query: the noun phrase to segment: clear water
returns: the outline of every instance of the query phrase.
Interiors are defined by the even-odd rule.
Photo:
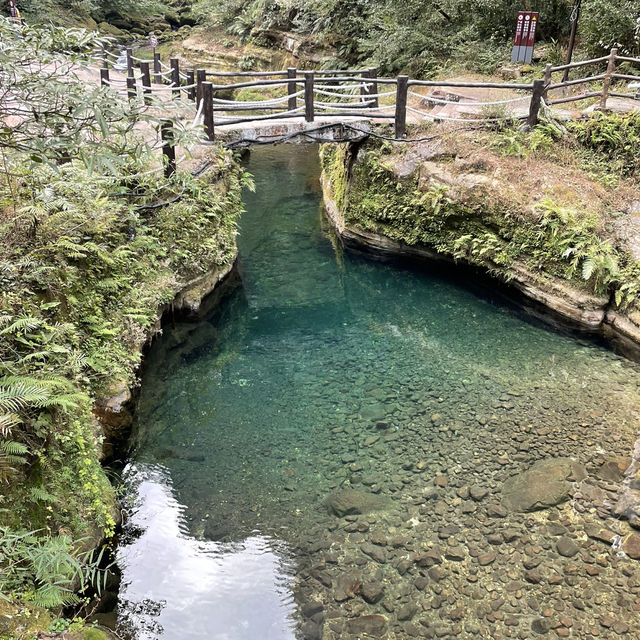
[[[239,283],[204,321],[168,328],[149,353],[137,414],[136,451],[125,473],[129,515],[119,553],[123,576],[118,613],[121,633],[144,639],[286,640],[301,634],[301,606],[310,600],[324,604],[324,613],[306,623],[306,638],[324,628],[325,638],[363,637],[344,622],[363,614],[383,614],[389,638],[409,638],[408,624],[424,630],[441,628],[440,638],[459,627],[456,637],[487,636],[497,625],[506,638],[542,615],[522,601],[506,604],[517,625],[488,620],[471,588],[476,586],[487,596],[516,579],[510,553],[528,553],[526,544],[535,545],[550,567],[562,566],[549,533],[549,521],[561,522],[570,537],[584,544],[583,523],[604,514],[602,504],[578,499],[550,511],[493,518],[488,506],[499,504],[502,481],[542,458],[571,455],[594,472],[610,457],[630,454],[638,429],[638,367],[599,346],[540,326],[488,293],[455,283],[440,273],[368,260],[341,250],[322,215],[316,148],[309,145],[255,149],[248,164],[256,183],[255,193],[247,193],[239,240]],[[523,535],[488,567],[445,560],[447,576],[425,590],[413,584],[427,569],[399,570],[399,559],[430,543],[492,550],[486,538],[511,526]],[[367,515],[337,518],[324,503],[333,490],[348,487],[380,497],[380,510]],[[342,599],[343,579],[384,584],[385,598],[372,605],[356,595]],[[374,562],[360,547],[378,532],[400,540],[387,548],[387,562]],[[457,600],[480,611],[457,620],[435,613],[433,597],[452,607]],[[616,594],[617,567],[604,564],[594,594]],[[572,633],[586,633],[594,615],[575,610]],[[562,599],[523,581],[526,597],[534,588],[541,607]],[[478,503],[464,498],[464,486],[484,487],[489,495]],[[447,477],[434,502],[424,502],[438,475]],[[406,602],[419,610],[409,619],[398,611]],[[451,524],[457,528],[444,539],[440,531]]]

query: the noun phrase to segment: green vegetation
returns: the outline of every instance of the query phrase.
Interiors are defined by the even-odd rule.
[[[640,112],[636,111],[623,115],[595,113],[589,120],[570,123],[570,130],[574,132],[577,139],[582,145],[595,152],[607,162],[610,171],[624,175],[636,176],[640,174]]]
[[[322,150],[323,169],[330,180],[336,202],[349,225],[380,234],[409,245],[426,245],[443,254],[486,267],[508,279],[515,263],[524,264],[528,270],[541,276],[549,275],[572,282],[576,286],[600,294],[611,294],[620,308],[638,307],[640,300],[640,264],[607,232],[601,215],[558,203],[545,197],[532,209],[521,207],[505,198],[474,199],[451,197],[447,187],[433,184],[427,187],[419,183],[418,171],[399,179],[392,170],[398,151],[391,143],[370,141],[353,164],[348,146],[324,146]],[[571,154],[579,145],[585,145],[584,154],[594,163],[597,156],[614,154],[621,159],[615,168],[620,173],[635,171],[636,158],[632,152],[626,153],[623,144],[616,142],[609,146],[608,140],[633,139],[637,118],[633,116],[599,116],[595,120],[572,124],[573,138],[568,135]],[[486,135],[505,154],[528,157],[537,153],[546,155],[563,133],[556,124],[546,123],[529,133],[512,130]],[[604,144],[597,133],[603,126],[607,132]],[[351,173],[347,183],[348,168],[352,164]]]
[[[113,533],[117,511],[114,492],[100,464],[101,429],[92,412],[95,400],[105,395],[114,383],[132,386],[144,343],[152,332],[160,311],[186,283],[215,268],[228,266],[235,256],[235,219],[241,208],[240,191],[245,177],[222,147],[213,151],[202,178],[183,172],[164,180],[151,151],[159,124],[142,105],[119,100],[110,90],[82,83],[70,61],[60,50],[83,50],[101,43],[84,31],[19,27],[0,19],[0,72],[4,80],[0,109],[6,124],[0,131],[0,453],[0,592],[25,601],[49,607],[72,602],[75,588],[94,582],[95,566],[87,552]],[[192,134],[176,126],[178,140],[187,141]],[[21,108],[28,95],[30,109]]]
[[[74,0],[69,3],[62,0],[17,0],[18,7],[23,17],[31,24],[51,23],[63,26],[85,27],[91,29],[99,27],[105,34],[125,36],[125,32],[137,35],[147,36],[150,31],[169,34],[173,28],[194,24],[195,20],[191,14],[191,3],[187,0]],[[7,8],[3,7],[3,13],[8,12]]]
[[[195,11],[204,23],[221,27],[242,40],[262,45],[269,41],[269,31],[292,31],[310,38],[317,46],[334,51],[337,61],[345,65],[374,64],[384,73],[407,72],[415,76],[436,73],[445,65],[458,64],[470,70],[491,72],[508,59],[517,10],[528,9],[540,12],[540,39],[554,44],[567,38],[574,0],[534,0],[526,3],[515,0],[411,0],[407,1],[391,0],[283,0],[279,2],[260,0],[196,0]],[[626,53],[640,53],[638,29],[639,8],[636,0],[623,0],[613,3],[606,0],[585,0],[581,29],[583,49],[586,54],[599,54],[615,43]]]

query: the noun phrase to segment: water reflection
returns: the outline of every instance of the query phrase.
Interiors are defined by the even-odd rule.
[[[292,570],[290,557],[284,544],[262,535],[250,536],[241,543],[230,544],[197,539],[189,535],[185,522],[185,507],[174,498],[171,479],[162,465],[132,464],[127,468],[125,476],[130,495],[136,495],[123,535],[123,543],[119,550],[119,561],[124,577],[120,595],[120,632],[140,640],[162,638],[167,640],[197,638],[210,638],[216,640],[288,640],[294,638],[292,615],[295,610],[290,588]]]

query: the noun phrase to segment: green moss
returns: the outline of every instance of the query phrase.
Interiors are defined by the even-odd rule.
[[[48,629],[51,623],[51,616],[46,610],[36,607],[28,605],[17,605],[0,598],[0,640],[28,640],[35,639],[38,632],[44,630]]]
[[[94,628],[86,628],[82,633],[82,637],[86,640],[107,640],[105,633],[98,629]]]

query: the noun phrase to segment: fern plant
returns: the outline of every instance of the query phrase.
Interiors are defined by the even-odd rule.
[[[40,607],[53,608],[75,604],[81,601],[73,590],[80,584],[80,591],[90,587],[100,593],[104,587],[109,567],[102,568],[104,547],[97,554],[91,553],[79,554],[76,550],[80,541],[74,542],[67,536],[53,536],[43,535],[37,531],[13,531],[5,527],[0,527],[0,595],[18,592],[23,598]]]

